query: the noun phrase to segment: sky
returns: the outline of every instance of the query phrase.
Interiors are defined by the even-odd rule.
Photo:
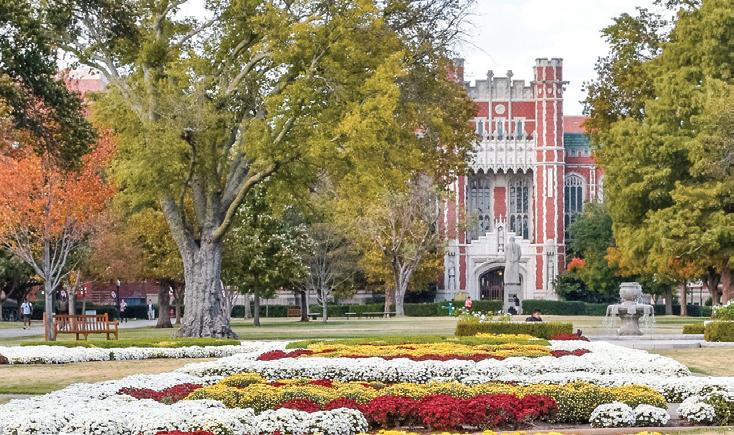
[[[466,41],[457,46],[458,55],[465,58],[465,80],[485,79],[488,70],[493,70],[496,77],[506,75],[507,70],[513,70],[515,80],[532,81],[532,67],[536,58],[562,58],[564,62],[564,80],[569,81],[564,100],[564,113],[568,115],[582,115],[583,106],[580,102],[584,97],[581,85],[595,77],[594,66],[597,58],[608,54],[608,48],[600,33],[601,29],[612,23],[613,18],[626,12],[634,15],[636,7],[644,7],[655,10],[661,10],[653,5],[653,0],[475,0],[476,4],[466,26]],[[184,4],[180,13],[186,16],[199,16],[203,14],[203,0],[190,0]]]
[[[568,115],[582,115],[583,106],[579,101],[584,98],[582,83],[595,77],[594,66],[597,58],[608,54],[608,48],[599,31],[610,24],[613,18],[625,12],[633,14],[637,6],[658,10],[652,4],[653,0],[476,0],[477,4],[466,28],[467,41],[456,48],[459,55],[465,59],[465,80],[485,79],[488,70],[493,70],[495,76],[505,76],[508,69],[513,71],[515,80],[532,80],[532,67],[536,58],[547,57],[558,57],[563,59],[564,79],[570,82],[567,87],[564,102],[564,113]]]

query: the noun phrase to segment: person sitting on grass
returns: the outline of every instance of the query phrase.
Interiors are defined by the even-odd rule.
[[[533,310],[531,316],[530,316],[526,318],[526,322],[542,322],[542,320],[541,316],[542,312],[538,309],[534,309],[536,310]]]

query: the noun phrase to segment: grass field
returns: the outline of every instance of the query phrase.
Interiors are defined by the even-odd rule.
[[[452,317],[404,317],[387,319],[349,319],[337,318],[325,323],[318,321],[303,323],[296,319],[270,318],[261,319],[263,326],[257,328],[252,325],[252,320],[233,319],[232,326],[241,339],[284,339],[358,337],[381,335],[453,335],[456,319]],[[601,317],[591,316],[543,316],[546,321],[563,321],[572,322],[575,329],[580,329],[587,335],[614,335],[613,330],[603,328]],[[703,322],[704,318],[683,318],[676,316],[661,316],[656,319],[656,325],[647,333],[660,334],[680,334],[684,324]],[[167,338],[173,335],[175,329],[137,328],[120,330],[120,339],[159,338]],[[41,340],[41,336],[21,337],[0,337],[0,345],[12,345],[27,341]],[[103,335],[90,336],[90,340],[105,340]]]

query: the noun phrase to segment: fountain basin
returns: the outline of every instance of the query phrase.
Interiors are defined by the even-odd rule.
[[[639,322],[641,317],[647,319],[651,317],[654,319],[654,309],[651,305],[639,303],[642,293],[642,289],[639,283],[635,282],[625,282],[620,284],[620,292],[621,303],[609,305],[607,309],[607,318],[619,318],[621,322],[620,326],[617,330],[617,335],[622,336],[639,336],[643,335]]]

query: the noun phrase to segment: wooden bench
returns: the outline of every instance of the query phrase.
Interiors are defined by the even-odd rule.
[[[354,312],[346,312],[344,314],[347,319],[350,319],[352,317],[361,317],[358,313]]]
[[[109,340],[112,333],[116,341],[119,337],[118,331],[119,325],[119,321],[110,321],[107,313],[96,315],[56,315],[53,320],[54,330],[54,335],[63,334],[67,333],[76,335],[76,340],[79,340],[80,335],[83,335],[85,340],[87,339],[89,334],[100,333],[106,334],[107,340]]]
[[[387,312],[382,311],[378,312],[366,312],[362,313],[365,317],[369,318],[380,317],[388,317],[388,318],[395,315],[397,313],[393,312]]]
[[[287,311],[287,317],[301,317],[301,309],[297,307],[295,308],[288,308]]]
[[[320,317],[324,316],[323,315],[322,313],[309,313],[308,317],[312,318],[310,319],[315,321],[316,320]]]

